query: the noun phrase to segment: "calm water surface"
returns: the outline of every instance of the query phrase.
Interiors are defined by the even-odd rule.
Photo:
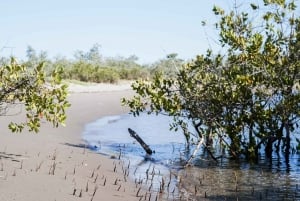
[[[199,156],[195,161],[195,166],[183,169],[181,163],[190,155],[185,149],[185,138],[178,132],[173,132],[169,130],[169,123],[172,122],[172,118],[165,116],[148,115],[144,114],[138,117],[127,114],[119,116],[108,116],[99,119],[86,125],[83,138],[91,148],[100,153],[118,157],[131,164],[131,171],[136,179],[141,180],[148,186],[152,184],[151,191],[156,192],[161,190],[162,183],[164,183],[164,195],[161,199],[168,200],[178,200],[182,199],[197,200],[300,200],[300,157],[296,154],[291,156],[290,161],[285,161],[284,157],[276,156],[271,160],[261,159],[258,164],[250,164],[241,162],[237,163],[224,158],[217,164],[209,159],[204,151],[200,151]],[[137,132],[140,136],[155,152],[151,157],[145,155],[144,151],[141,147],[128,133],[128,127]]]

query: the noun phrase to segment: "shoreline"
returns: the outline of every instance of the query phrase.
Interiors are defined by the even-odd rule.
[[[125,89],[120,87],[115,90],[110,90],[105,86],[106,91],[98,87],[97,92],[92,92],[84,93],[76,91],[71,93],[68,98],[72,106],[68,109],[66,127],[53,128],[49,123],[43,123],[38,134],[30,133],[26,131],[20,134],[10,133],[7,127],[8,123],[12,121],[18,122],[22,119],[22,115],[12,116],[0,116],[0,123],[1,132],[0,151],[0,200],[4,200],[8,201],[13,200],[19,201],[46,200],[46,201],[63,200],[69,201],[76,200],[114,200],[118,201],[127,200],[140,200],[143,195],[143,189],[128,178],[128,172],[124,172],[128,165],[121,161],[112,159],[87,149],[82,139],[82,133],[86,124],[104,116],[111,115],[117,115],[127,113],[128,109],[121,106],[119,101],[123,97],[130,97],[134,93],[129,89]]]

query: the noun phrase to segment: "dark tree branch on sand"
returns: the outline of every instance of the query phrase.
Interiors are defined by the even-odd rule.
[[[136,139],[146,152],[147,154],[151,155],[153,152],[150,148],[139,136],[135,131],[129,128],[128,129],[129,134],[130,132],[130,136]]]

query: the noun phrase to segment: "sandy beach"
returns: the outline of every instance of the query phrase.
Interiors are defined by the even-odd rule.
[[[53,128],[49,123],[43,122],[40,133],[36,134],[25,131],[20,134],[11,133],[7,128],[8,123],[12,121],[19,121],[23,115],[0,116],[0,123],[1,132],[0,149],[0,201],[69,201],[76,200],[89,201],[93,200],[97,201],[120,200],[141,200],[142,190],[128,176],[127,163],[95,153],[87,148],[81,138],[82,132],[86,124],[103,116],[109,115],[122,114],[129,111],[120,105],[120,98],[132,96],[133,92],[129,89],[129,85],[125,86],[113,86],[112,91],[105,85],[104,87],[99,85],[91,88],[79,86],[80,90],[76,90],[76,86],[72,86],[72,91],[69,96],[69,100],[72,105],[67,111],[68,117],[65,127]]]

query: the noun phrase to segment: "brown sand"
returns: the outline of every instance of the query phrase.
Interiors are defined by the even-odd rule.
[[[141,198],[136,196],[139,188],[126,176],[124,176],[124,171],[128,165],[118,160],[114,160],[84,148],[84,143],[81,139],[81,135],[85,124],[106,115],[112,115],[125,113],[129,110],[120,106],[120,98],[131,96],[133,93],[129,90],[91,93],[73,93],[68,97],[72,105],[68,112],[68,118],[66,127],[53,128],[49,123],[43,123],[39,134],[28,133],[26,131],[21,134],[12,134],[7,128],[7,124],[11,121],[19,121],[22,115],[4,116],[0,117],[1,138],[0,143],[0,201],[66,201],[79,200],[86,201],[95,200],[99,201],[122,200],[140,200]]]

